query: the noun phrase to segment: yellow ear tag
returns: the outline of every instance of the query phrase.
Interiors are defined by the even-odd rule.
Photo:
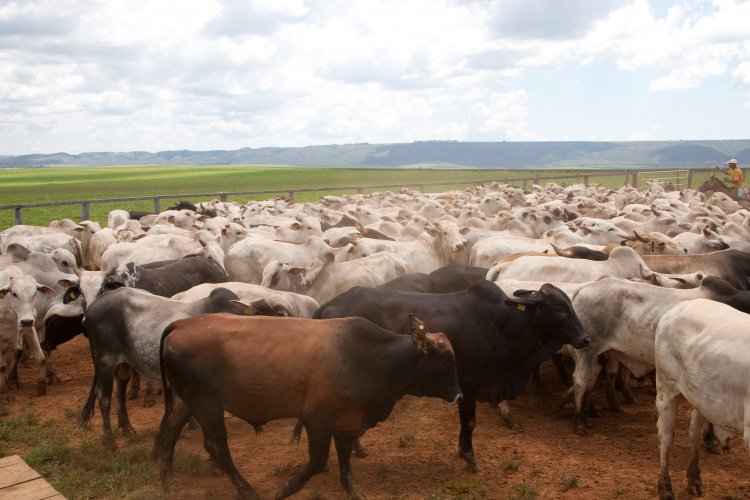
[[[519,311],[524,312],[526,309],[526,305],[524,304],[517,304],[517,308]]]
[[[75,292],[70,292],[71,301],[72,300],[76,300],[78,296]]]
[[[425,326],[424,328],[424,325],[419,325],[419,330],[424,330]]]

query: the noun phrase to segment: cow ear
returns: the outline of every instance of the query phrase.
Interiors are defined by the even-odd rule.
[[[424,226],[425,231],[431,236],[436,237],[440,236],[440,232],[434,227],[430,225],[426,224]]]
[[[37,290],[45,294],[54,294],[57,292],[51,288],[45,285],[41,284],[37,284]]]
[[[79,287],[75,285],[68,287],[63,294],[63,304],[67,304],[77,299],[81,295]]]
[[[244,315],[258,315],[262,313],[256,309],[252,304],[242,300],[230,300],[229,303],[240,308]]]
[[[468,234],[466,233],[470,232],[471,228],[467,226],[464,226],[459,229],[459,233],[463,235]]]
[[[426,354],[428,351],[428,343],[426,335],[426,327],[423,321],[414,314],[410,313],[409,317],[412,330],[412,340],[415,346],[421,351]]]
[[[5,297],[9,291],[9,286],[5,286],[7,287],[0,288],[0,299],[6,298]]]

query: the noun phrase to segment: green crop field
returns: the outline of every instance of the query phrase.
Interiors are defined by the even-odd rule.
[[[301,168],[285,167],[162,166],[158,167],[135,167],[85,167],[0,169],[0,205],[28,204],[148,196],[202,193],[272,191],[276,194],[228,196],[229,201],[244,203],[251,199],[266,199],[276,195],[287,196],[290,190],[315,188],[392,185],[391,191],[403,186],[433,192],[465,188],[468,181],[482,181],[544,177],[543,182],[549,182],[549,177],[560,176],[559,181],[570,184],[583,181],[583,175],[589,175],[589,182],[616,188],[625,183],[625,172],[615,175],[609,170],[477,170]],[[24,224],[47,225],[51,219],[69,218],[78,221],[81,217],[81,204],[62,206],[28,208],[22,209]],[[154,199],[148,200],[90,204],[90,218],[105,224],[107,213],[114,209],[153,211]],[[294,198],[299,201],[317,200],[323,194],[352,194],[354,190],[298,192]],[[14,209],[2,209],[0,213],[0,230],[14,224]],[[159,206],[163,210],[178,199],[164,199]],[[211,199],[204,197],[183,197],[194,203]],[[457,183],[435,186],[425,185],[439,182]],[[364,189],[368,192],[382,189]]]

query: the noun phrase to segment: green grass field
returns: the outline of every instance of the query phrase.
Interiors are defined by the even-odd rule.
[[[625,174],[604,176],[612,171],[602,170],[466,170],[401,169],[353,169],[325,168],[188,166],[178,167],[163,166],[159,167],[38,168],[16,169],[0,169],[0,205],[27,204],[147,196],[201,193],[271,191],[286,197],[291,189],[387,185],[404,186],[434,192],[465,188],[465,181],[481,181],[557,176],[580,175],[579,182],[583,182],[583,175],[589,175],[589,182],[602,184],[609,187],[620,187],[625,181]],[[27,208],[22,211],[24,224],[46,225],[53,219],[68,218],[78,221],[81,216],[81,204],[63,206]],[[150,200],[90,204],[90,218],[105,225],[107,212],[116,209],[154,211],[154,201]],[[352,190],[345,191],[296,193],[295,199],[299,201],[317,200],[323,194],[353,194]],[[0,230],[14,224],[14,209],[0,210]],[[252,196],[244,195],[229,196],[229,201],[244,203],[251,199],[270,199],[274,194]],[[183,197],[195,203],[212,199],[205,197]],[[162,211],[178,199],[161,200]],[[457,182],[451,185],[423,186],[434,182]],[[569,184],[576,183],[575,177],[563,180]]]

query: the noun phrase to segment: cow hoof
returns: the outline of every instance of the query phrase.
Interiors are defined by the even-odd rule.
[[[610,405],[610,410],[614,412],[621,413],[625,412],[624,411],[624,407],[618,402],[615,404]]]
[[[522,431],[523,429],[522,425],[521,424],[514,420],[506,420],[505,423],[506,427],[512,430],[517,431]]]
[[[36,390],[36,396],[42,396],[46,394],[46,381],[43,382],[41,381],[37,383]]]
[[[360,444],[358,440],[355,443],[353,450],[354,456],[358,458],[364,458],[368,456],[368,453],[364,447]]]
[[[688,491],[691,496],[702,497],[704,496],[704,491],[702,483],[699,479],[698,481],[693,483],[689,485]]]
[[[474,474],[478,473],[478,465],[477,467],[476,463],[467,463],[466,468],[467,472]]]
[[[116,452],[117,450],[117,446],[113,437],[113,436],[109,435],[105,435],[103,438],[103,444],[104,448],[112,452]]]
[[[676,500],[673,492],[671,483],[666,484],[662,484],[660,480],[659,487],[659,500]]]

